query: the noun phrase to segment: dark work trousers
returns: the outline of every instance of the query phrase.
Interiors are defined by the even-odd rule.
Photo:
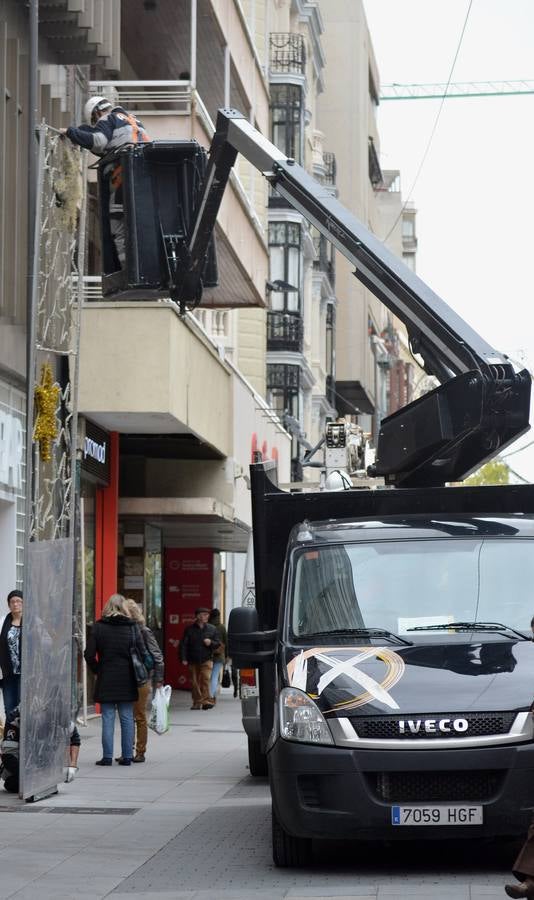
[[[534,878],[534,820],[530,825],[526,839],[515,862],[512,870],[514,875],[518,880],[523,881],[526,877]]]

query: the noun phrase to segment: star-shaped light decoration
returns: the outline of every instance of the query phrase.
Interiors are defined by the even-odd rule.
[[[41,460],[47,462],[51,460],[52,444],[58,436],[58,430],[56,418],[56,412],[60,391],[60,387],[53,382],[52,369],[50,363],[45,363],[41,369],[41,383],[36,386],[34,395],[37,413],[33,436],[34,441],[39,441]]]

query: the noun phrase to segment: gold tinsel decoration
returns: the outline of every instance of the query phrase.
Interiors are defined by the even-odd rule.
[[[46,462],[50,461],[53,441],[57,438],[58,432],[56,417],[56,411],[60,389],[58,385],[53,383],[52,369],[50,363],[45,363],[41,369],[41,383],[35,387],[34,395],[37,414],[33,436],[34,441],[39,441],[41,459]]]

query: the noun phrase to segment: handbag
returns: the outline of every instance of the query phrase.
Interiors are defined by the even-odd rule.
[[[229,670],[227,666],[225,666],[223,672],[221,681],[221,685],[223,688],[227,688],[231,686],[231,675]]]
[[[153,656],[147,646],[145,636],[138,624],[135,625],[137,646],[143,647],[142,660],[144,665],[148,672],[151,672],[155,667],[155,661]]]
[[[130,657],[132,662],[136,684],[139,686],[146,684],[149,679],[148,671],[139,651],[139,642],[140,632],[136,625],[132,630],[132,643],[130,647]]]

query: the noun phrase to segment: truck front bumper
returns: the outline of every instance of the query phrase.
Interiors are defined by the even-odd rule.
[[[366,751],[302,744],[278,738],[268,753],[270,781],[274,807],[282,827],[293,836],[312,838],[379,840],[474,838],[502,836],[516,837],[525,834],[534,809],[534,744],[492,748],[421,751]],[[393,826],[391,808],[395,805],[442,805],[483,806],[483,824],[468,826]],[[429,781],[436,784],[440,800],[427,800]],[[419,785],[425,798],[417,800]]]

